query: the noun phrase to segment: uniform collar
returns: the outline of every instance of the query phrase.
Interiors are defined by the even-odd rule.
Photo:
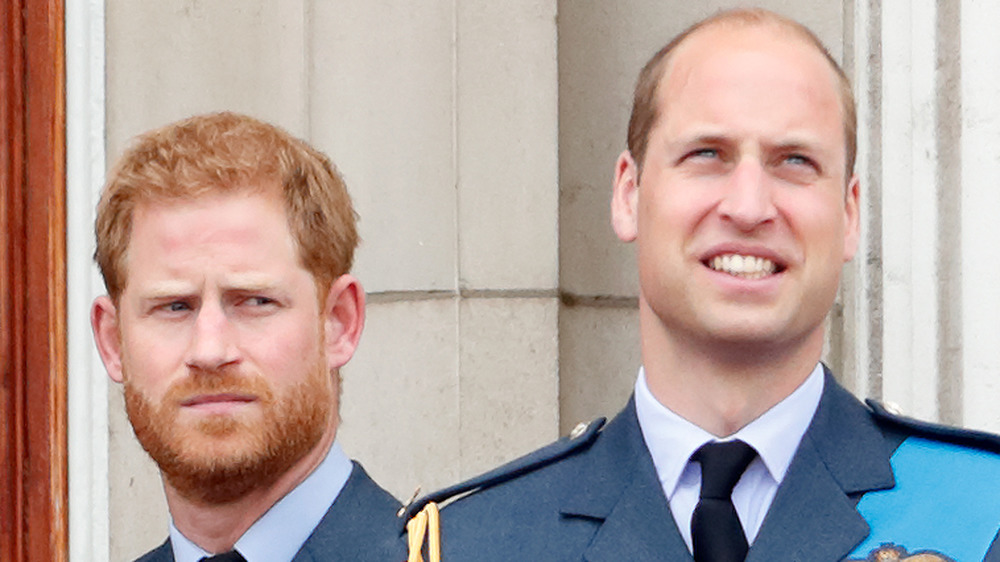
[[[636,413],[643,438],[649,451],[662,486],[670,500],[691,455],[706,442],[740,439],[754,447],[775,482],[782,482],[797,448],[817,409],[824,387],[824,369],[818,363],[805,381],[787,397],[731,436],[721,439],[685,419],[664,406],[652,395],[647,383],[644,368],[640,368],[635,388]]]
[[[276,503],[240,537],[234,546],[248,562],[267,562],[290,561],[305,542],[339,495],[352,471],[352,464],[336,440],[322,462],[295,488]],[[170,527],[170,539],[176,562],[196,562],[209,554],[178,531],[171,520]]]

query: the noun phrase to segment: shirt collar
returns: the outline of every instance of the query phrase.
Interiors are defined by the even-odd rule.
[[[340,493],[354,467],[336,440],[321,464],[296,487],[277,502],[237,540],[235,547],[248,562],[290,561],[309,537]],[[197,562],[208,553],[185,537],[171,522],[168,529],[175,562]]]
[[[720,439],[665,407],[652,395],[647,383],[644,368],[640,368],[635,388],[636,413],[643,436],[664,490],[668,490],[669,501],[692,454],[705,443],[712,441],[742,440],[755,448],[775,482],[781,483],[797,448],[817,408],[824,386],[823,367],[818,363],[807,379],[794,392],[732,436]]]

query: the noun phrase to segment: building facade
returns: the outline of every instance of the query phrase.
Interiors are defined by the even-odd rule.
[[[244,112],[278,123],[328,153],[344,176],[360,217],[361,244],[354,272],[368,291],[367,325],[357,354],[344,371],[341,438],[346,451],[403,500],[419,485],[426,491],[465,478],[559,437],[578,422],[615,413],[629,396],[639,365],[634,249],[617,242],[608,217],[613,162],[623,148],[633,83],[643,62],[670,37],[692,22],[734,2],[521,0],[507,2],[254,0],[93,0],[67,5],[70,547],[72,560],[128,560],[161,542],[166,534],[167,512],[155,466],[140,449],[125,418],[120,389],[108,385],[87,328],[89,303],[104,288],[91,261],[93,215],[104,172],[134,134],[190,114],[223,109]],[[859,255],[845,269],[840,297],[830,317],[826,361],[854,394],[893,402],[915,417],[1000,432],[1000,367],[991,355],[1000,334],[1000,253],[993,214],[1000,206],[1000,45],[991,34],[1000,17],[1000,4],[985,1],[771,0],[756,3],[797,19],[817,32],[852,78],[858,102],[863,234]]]

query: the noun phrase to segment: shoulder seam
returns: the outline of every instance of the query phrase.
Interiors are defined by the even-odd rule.
[[[424,496],[407,506],[402,517],[406,522],[431,502],[442,502],[467,496],[498,485],[537,470],[569,456],[593,444],[607,420],[601,416],[588,424],[586,429],[580,432],[573,431],[575,435],[562,438],[530,453],[483,474]]]
[[[878,422],[892,425],[900,428],[904,428],[915,435],[968,447],[985,450],[1000,454],[1000,436],[988,432],[950,426],[942,424],[924,421],[904,416],[894,414],[890,412],[878,401],[866,398],[865,402]]]

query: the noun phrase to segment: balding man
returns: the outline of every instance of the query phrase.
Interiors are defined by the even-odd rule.
[[[761,9],[724,12],[695,25],[671,41],[648,62],[638,79],[626,149],[616,161],[611,220],[620,240],[637,243],[642,363],[632,399],[615,419],[579,428],[568,438],[488,474],[425,498],[409,511],[470,491],[441,511],[445,560],[740,561],[896,560],[919,551],[925,560],[1000,560],[1000,440],[993,436],[923,424],[890,415],[873,402],[868,408],[843,389],[821,362],[825,319],[836,297],[842,265],[854,256],[859,238],[859,183],[854,173],[856,115],[849,82],[817,38],[800,24]]]

